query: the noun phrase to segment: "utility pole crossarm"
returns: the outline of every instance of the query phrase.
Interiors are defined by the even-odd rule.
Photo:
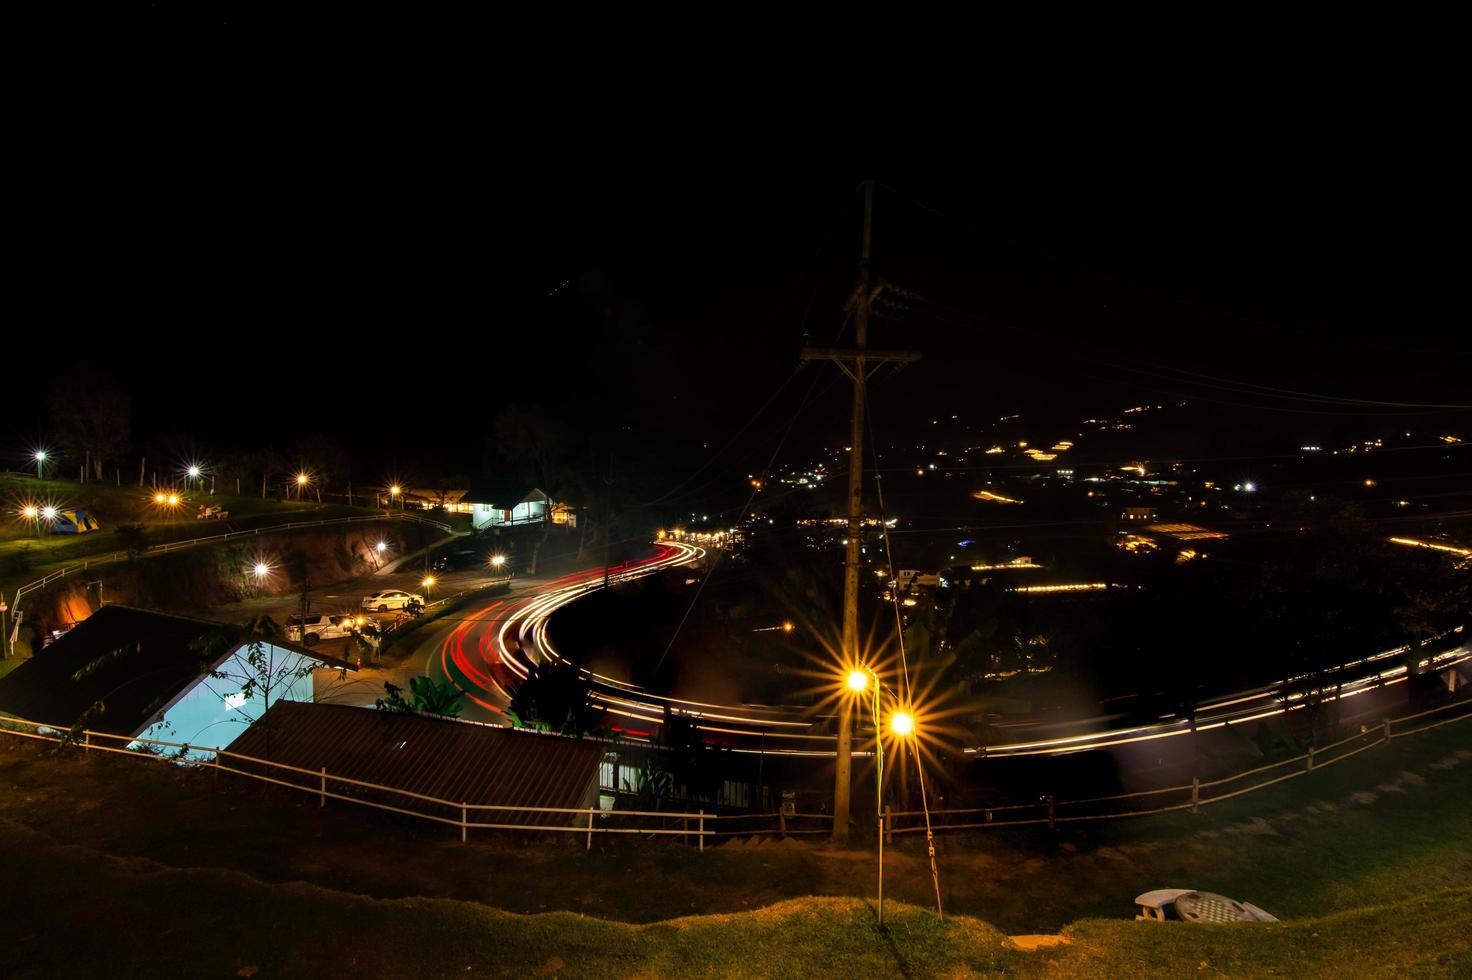
[[[853,361],[861,357],[867,362],[906,363],[918,362],[921,358],[921,354],[916,352],[870,349],[849,349],[804,347],[801,352],[801,359],[804,363],[815,360],[829,360],[841,363]]]

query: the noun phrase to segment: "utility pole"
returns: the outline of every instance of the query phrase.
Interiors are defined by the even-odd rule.
[[[880,367],[890,363],[903,364],[920,360],[918,352],[869,350],[867,344],[868,323],[872,293],[870,283],[870,255],[874,181],[864,181],[864,217],[859,282],[851,301],[855,312],[856,345],[853,349],[803,348],[802,361],[827,360],[835,362],[853,384],[848,495],[848,538],[846,555],[842,631],[842,653],[845,671],[860,667],[858,632],[858,597],[862,527],[862,487],[866,392],[867,379]],[[849,834],[851,763],[854,720],[854,700],[845,692],[840,702],[835,768],[833,841],[846,844]]]

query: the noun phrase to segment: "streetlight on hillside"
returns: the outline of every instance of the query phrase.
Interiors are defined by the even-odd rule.
[[[47,450],[41,449],[35,452],[33,457],[37,465],[37,476],[38,480],[44,479],[43,472],[44,465],[48,458]]]
[[[877,916],[879,925],[883,926],[884,821],[883,788],[883,729],[881,702],[881,693],[887,690],[876,672],[866,665],[861,665],[847,673],[845,680],[846,688],[856,696],[861,696],[872,687],[872,720],[874,728],[876,768],[875,773],[878,852]],[[889,717],[890,732],[897,738],[910,738],[915,732],[914,715],[903,709],[897,695],[889,691],[896,707]]]
[[[40,508],[33,504],[26,504],[20,512],[23,519],[29,521],[33,521],[35,525],[35,531],[37,539],[40,540]]]

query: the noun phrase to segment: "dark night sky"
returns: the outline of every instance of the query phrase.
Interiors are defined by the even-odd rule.
[[[335,113],[330,100],[271,114],[220,114],[201,96],[136,111],[96,108],[105,125],[89,132],[37,120],[25,154],[26,192],[12,236],[20,242],[18,326],[56,341],[5,389],[8,452],[45,431],[43,392],[56,365],[81,356],[112,365],[133,393],[138,436],[180,431],[216,453],[319,429],[346,438],[365,477],[408,457],[467,471],[481,465],[486,421],[505,403],[536,404],[581,426],[665,441],[680,459],[700,460],[705,442],[719,444],[792,371],[801,342],[830,343],[838,334],[857,255],[860,166],[796,163],[784,152],[749,165],[708,142],[611,140],[568,121],[554,142],[508,128],[473,135],[394,115],[373,128]],[[874,271],[910,295],[875,318],[870,344],[921,349],[927,359],[886,386],[875,408],[887,416],[1052,410],[1106,412],[1156,394],[1202,394],[1169,368],[1353,398],[1441,403],[1468,400],[1468,187],[1454,137],[1428,119],[1345,113],[1333,121],[1143,118],[1128,127],[1098,116],[1079,126],[1044,120],[988,132],[985,147],[918,152],[899,164],[879,166]],[[795,439],[839,438],[845,412],[836,390],[812,411]]]

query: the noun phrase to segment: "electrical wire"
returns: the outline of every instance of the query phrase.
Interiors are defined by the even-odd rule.
[[[713,577],[724,555],[724,550],[718,552],[706,574],[701,581],[685,612],[651,673],[657,673],[682,631],[708,583]],[[807,406],[821,374],[814,372],[813,380],[776,444],[763,472],[761,483],[766,483],[776,459],[797,421]],[[737,522],[738,526],[743,522],[760,490],[760,486],[753,486]]]
[[[935,842],[928,803],[928,793],[925,781],[923,763],[919,751],[917,734],[912,736],[910,745],[915,763],[925,822],[928,857],[935,895],[938,919],[944,919],[935,850]],[[872,411],[867,411],[864,423],[868,428],[876,466],[874,478],[880,525],[885,547],[885,557],[891,579],[895,574],[887,515],[884,502],[882,477],[877,471],[880,456],[874,433]],[[904,637],[903,620],[897,587],[890,590],[896,625],[896,634],[900,655],[906,702],[914,711],[913,696]],[[876,720],[875,740],[883,737]],[[857,460],[858,465],[862,466],[862,460]]]

